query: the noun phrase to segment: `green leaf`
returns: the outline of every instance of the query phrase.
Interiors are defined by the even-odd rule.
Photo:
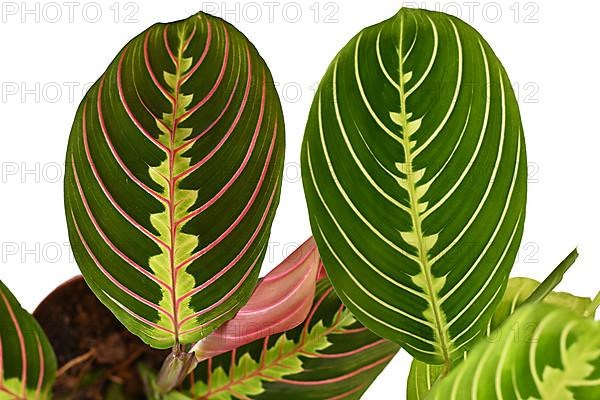
[[[4,284],[0,281],[0,399],[12,400],[17,399],[49,399],[51,395],[51,389],[55,378],[57,363],[54,352],[46,336],[39,325],[31,315],[21,307],[17,300]]]
[[[597,311],[600,306],[600,291],[594,298],[589,305],[585,311],[584,314],[585,317],[591,317],[591,318],[595,317],[595,315]]]
[[[447,367],[475,342],[502,296],[521,239],[525,215],[527,159],[518,106],[506,72],[486,41],[470,26],[456,18],[442,13],[402,8],[393,18],[359,32],[337,55],[320,84],[307,123],[302,156],[303,181],[310,214],[312,229],[329,276],[343,301],[363,324],[378,334],[399,343],[416,358],[429,363],[444,363]]]
[[[571,311],[559,306],[537,303],[522,307],[501,327],[494,339],[483,340],[471,351],[465,361],[448,376],[435,385],[427,400],[446,399],[474,400],[479,399],[566,399],[591,400],[600,398],[600,322],[584,318]]]
[[[77,262],[90,288],[127,328],[152,347],[161,348],[196,342],[232,317],[248,299],[257,282],[280,192],[284,151],[284,123],[280,104],[269,69],[254,47],[243,34],[219,18],[200,13],[182,21],[154,25],[127,44],[87,94],[78,110],[69,141],[65,187],[66,211],[70,238]]]
[[[497,328],[501,326],[519,307],[528,302],[531,297],[532,293],[537,292],[541,284],[533,279],[525,278],[513,278],[510,279],[506,290],[493,316],[488,325],[486,332],[487,336],[485,340],[492,340],[498,336]],[[438,379],[442,372],[442,367],[435,365],[430,365],[417,360],[413,360],[407,384],[407,400],[419,400],[424,399]],[[559,306],[569,310],[582,317],[592,301],[588,298],[575,296],[568,293],[560,292],[549,292],[544,298],[540,298],[544,303]]]
[[[185,392],[194,398],[217,400],[249,399],[272,400],[288,399],[293,400],[359,399],[400,348],[397,344],[378,337],[363,327],[341,303],[327,279],[323,279],[318,283],[313,307],[309,315],[301,326],[283,333],[272,335],[216,357],[211,357],[198,366],[191,376],[192,386]]]
[[[495,312],[493,317],[488,326],[487,333],[489,334],[494,331],[504,323],[515,311],[519,307],[528,303],[532,293],[536,292],[540,285],[538,281],[528,278],[511,278],[505,293]],[[580,297],[564,292],[550,292],[543,299],[539,299],[545,303],[563,307],[570,310],[576,314],[583,317],[586,309],[591,304],[591,299],[586,297]]]
[[[115,383],[111,383],[108,388],[105,395],[105,400],[125,400],[127,399],[124,392],[122,385],[117,384]]]
[[[407,390],[407,400],[421,400],[425,399],[443,371],[443,367],[439,365],[432,365],[417,360],[413,360],[411,366],[408,379]]]
[[[552,272],[536,289],[529,297],[526,302],[529,303],[533,303],[538,302],[545,298],[562,280],[565,274],[571,267],[579,256],[577,249],[574,249]]]

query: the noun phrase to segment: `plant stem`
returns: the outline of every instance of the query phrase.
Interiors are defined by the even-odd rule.
[[[451,371],[452,370],[452,366],[451,362],[447,360],[443,365],[443,369],[442,369],[438,378],[439,379],[441,379],[448,375]]]
[[[170,391],[180,384],[196,365],[197,364],[195,354],[185,352],[183,347],[181,344],[177,343],[173,348],[171,353],[165,360],[157,378],[156,383],[159,393],[164,394]]]
[[[595,315],[597,310],[600,306],[600,291],[596,296],[592,302],[588,307],[584,313],[584,317],[588,318],[591,317],[595,317]]]
[[[579,255],[577,249],[574,249],[551,273],[536,289],[522,305],[539,302],[543,301],[546,296],[562,281],[564,275],[575,262]]]
[[[85,362],[95,355],[96,351],[93,347],[87,352],[71,360],[61,367],[56,373],[56,377],[59,377],[63,375],[68,371],[76,366],[81,364]]]

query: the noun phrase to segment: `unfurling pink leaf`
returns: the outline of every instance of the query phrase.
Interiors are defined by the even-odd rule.
[[[317,281],[324,276],[320,271],[322,266],[318,251],[314,239],[310,238],[278,266],[265,276],[259,283],[247,304],[238,312],[236,316],[202,340],[192,349],[199,361],[224,353],[261,338],[286,331],[295,328],[305,320],[312,306]]]

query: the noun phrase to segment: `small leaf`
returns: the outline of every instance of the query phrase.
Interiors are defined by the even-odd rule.
[[[594,298],[587,308],[584,313],[584,316],[591,318],[593,318],[595,315],[597,311],[600,306],[600,291]]]
[[[514,278],[510,279],[506,290],[486,330],[486,334],[493,339],[497,336],[497,328],[503,324],[512,314],[530,298],[532,293],[536,292],[540,285],[540,283],[532,279],[526,278]],[[442,368],[438,366],[424,363],[415,359],[412,363],[407,385],[407,400],[418,400],[425,399],[427,395],[435,383],[442,372]],[[575,296],[568,293],[558,292],[549,292],[543,299],[543,303],[560,306],[571,311],[580,316],[584,316],[585,311],[591,302],[589,298]]]
[[[176,347],[165,360],[160,371],[155,383],[156,390],[162,394],[169,392],[175,387],[180,384],[183,380],[197,364],[194,354],[185,352],[180,347]]]
[[[199,361],[221,354],[256,340],[292,329],[301,324],[306,318],[311,308],[315,291],[318,274],[321,262],[314,240],[311,238],[290,255],[285,261],[266,275],[259,283],[247,304],[240,310],[234,318],[227,322],[207,337],[203,339],[192,349]]]
[[[409,374],[407,388],[407,400],[424,400],[442,372],[443,371],[443,367],[439,365],[431,365],[417,360],[413,360]]]
[[[541,301],[548,294],[561,282],[565,274],[575,262],[579,255],[577,249],[575,249],[567,256],[537,288],[529,297],[525,303],[533,303]]]
[[[502,325],[493,339],[483,340],[471,351],[465,361],[453,370],[451,374],[436,384],[427,398],[429,400],[458,399],[462,400],[497,399],[509,400],[516,399],[600,399],[600,322],[582,317],[571,311],[559,306],[540,303],[536,303],[522,307]]]
[[[318,282],[313,306],[303,324],[284,333],[268,336],[216,357],[210,357],[198,366],[191,376],[191,383],[185,393],[194,398],[214,400],[254,399],[273,400],[288,399],[292,400],[359,399],[362,395],[399,349],[398,345],[376,336],[360,324],[338,298],[327,278]]]
[[[20,400],[31,399],[49,399],[51,395],[51,390],[55,377],[57,365],[55,354],[46,336],[39,325],[32,316],[23,309],[13,295],[4,284],[0,281],[0,399]]]
[[[488,326],[487,333],[489,334],[495,330],[505,322],[519,307],[529,303],[532,294],[536,292],[540,284],[538,281],[528,278],[513,278],[509,280],[506,292],[498,306],[493,317]],[[543,297],[542,302],[559,306],[570,310],[580,316],[584,316],[585,311],[591,302],[590,298],[576,296],[565,292],[550,292]]]

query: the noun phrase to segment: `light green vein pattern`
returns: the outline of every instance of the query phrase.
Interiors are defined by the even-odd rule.
[[[336,290],[358,319],[373,331],[404,346],[416,359],[448,367],[474,343],[502,297],[522,234],[526,195],[526,154],[518,107],[505,70],[483,37],[461,20],[444,14],[403,8],[395,17],[359,32],[337,55],[319,85],[307,124],[302,153],[303,179],[313,232],[325,264]]]
[[[600,398],[600,323],[580,316],[560,306],[539,303],[525,306],[517,311],[501,328],[495,338],[483,341],[472,350],[466,360],[447,377],[435,385],[427,400],[453,399],[468,400],[488,399],[509,400],[515,399],[568,400],[591,400]]]
[[[488,325],[486,332],[487,339],[478,340],[496,341],[502,334],[497,330],[529,297],[539,286],[540,282],[527,278],[510,278],[507,288]],[[441,366],[427,364],[417,360],[413,360],[407,384],[407,400],[420,400],[425,399],[431,389],[436,383],[442,371]],[[591,304],[591,299],[577,296],[562,292],[549,292],[543,300],[544,303],[562,307],[583,317],[585,312]]]

